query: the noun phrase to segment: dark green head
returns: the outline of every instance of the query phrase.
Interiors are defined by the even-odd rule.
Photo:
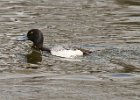
[[[33,42],[33,47],[37,49],[41,49],[43,47],[43,43],[44,39],[43,34],[39,29],[32,29],[28,31],[27,36],[28,40],[29,40]]]

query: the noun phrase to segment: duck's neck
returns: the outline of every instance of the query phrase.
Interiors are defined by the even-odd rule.
[[[42,45],[37,45],[33,44],[32,48],[34,48],[38,50],[50,52],[49,53],[51,52],[49,48],[42,47],[44,46]]]
[[[50,53],[52,51],[48,48],[43,47],[39,49],[42,51],[46,51]]]

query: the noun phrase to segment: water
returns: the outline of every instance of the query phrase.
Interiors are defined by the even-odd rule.
[[[139,47],[140,39],[139,29],[140,23],[140,13],[139,15],[140,7],[140,0],[42,0],[36,1],[32,0],[28,1],[24,0],[0,0],[0,43],[1,41],[0,50],[0,99],[3,100],[44,100],[48,99],[53,100],[113,100],[139,100],[140,96],[139,92],[140,88],[139,81],[140,73],[139,75],[140,67],[140,45]],[[89,50],[94,51],[94,53],[88,56],[71,59],[67,59],[53,56],[48,54],[31,49],[32,43],[29,41],[17,41],[17,37],[27,33],[31,28],[39,28],[44,34],[45,41],[44,44],[47,47],[52,47],[55,45],[61,45],[79,47]],[[18,39],[22,40],[22,38]]]

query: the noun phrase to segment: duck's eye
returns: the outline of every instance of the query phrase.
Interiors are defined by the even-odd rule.
[[[31,34],[33,34],[32,30],[30,33]]]

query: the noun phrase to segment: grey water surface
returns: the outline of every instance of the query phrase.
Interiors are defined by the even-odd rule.
[[[0,74],[0,100],[140,100],[140,30],[140,0],[27,0],[0,0]],[[44,34],[44,45],[47,47],[52,47],[57,45],[74,46],[80,47],[94,52],[91,55],[87,56],[70,59],[62,58],[53,56],[45,52],[41,52],[31,49],[32,42],[28,41],[18,41],[17,37],[23,37],[31,28],[39,28]]]

